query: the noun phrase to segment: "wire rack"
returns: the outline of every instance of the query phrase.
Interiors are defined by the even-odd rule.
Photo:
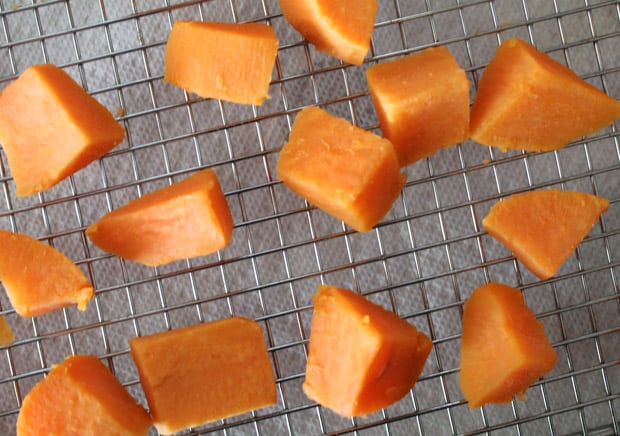
[[[0,0],[0,90],[33,63],[53,63],[62,67],[115,114],[128,132],[123,143],[98,161],[43,194],[17,198],[5,155],[0,148],[0,228],[31,234],[61,250],[86,271],[97,292],[85,313],[70,308],[32,319],[18,317],[1,291],[1,312],[17,334],[13,346],[0,349],[0,434],[12,434],[21,402],[30,389],[67,355],[78,353],[98,355],[137,399],[146,405],[136,370],[128,352],[128,338],[233,315],[255,318],[263,327],[277,380],[278,405],[187,431],[191,434],[357,434],[361,435],[470,434],[619,434],[620,423],[620,153],[618,128],[612,126],[551,153],[502,152],[467,141],[406,168],[408,182],[391,211],[374,230],[361,235],[296,197],[278,181],[274,165],[297,111],[316,104],[367,129],[378,132],[377,122],[363,73],[369,65],[444,43],[467,71],[473,90],[499,42],[514,35],[531,42],[611,96],[620,98],[620,6],[617,1],[561,0],[380,0],[371,50],[363,66],[353,67],[314,50],[284,20],[276,0]],[[407,397],[383,411],[362,418],[344,419],[310,401],[302,392],[311,310],[311,296],[320,282],[351,288],[399,314],[431,337],[434,347],[418,383]],[[235,218],[232,243],[218,254],[177,262],[158,268],[147,268],[103,253],[84,236],[85,226],[129,200],[207,167],[216,170]],[[473,289],[491,280],[522,288],[526,301],[542,322],[559,358],[555,369],[527,391],[525,400],[469,410],[457,384],[462,305]],[[168,33],[175,19],[270,23],[281,41],[268,99],[260,108],[201,99],[163,82],[163,54]],[[611,206],[556,277],[541,283],[485,232],[479,223],[493,203],[510,194],[551,186],[594,193],[610,199]]]

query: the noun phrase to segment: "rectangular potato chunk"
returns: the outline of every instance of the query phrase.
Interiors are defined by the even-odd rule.
[[[204,98],[215,98],[242,104],[261,104],[264,98],[268,97],[268,90],[278,48],[278,41],[272,27],[261,23],[231,23],[184,21],[175,21],[167,42],[165,56],[165,69],[164,80],[182,88],[189,92],[193,92]]]
[[[171,434],[185,429],[271,405],[276,402],[276,384],[260,326],[254,321],[239,316],[226,319],[205,323],[130,340],[131,353],[137,366],[142,384],[157,430],[163,434]]]
[[[375,65],[369,68],[366,73],[370,94],[378,116],[383,135],[393,143],[401,165],[404,166],[435,153],[438,149],[451,146],[467,139],[469,130],[469,82],[464,71],[450,52],[445,46],[438,46],[405,57]]]
[[[310,107],[299,112],[292,127],[289,140],[282,148],[277,165],[278,176],[291,190],[322,210],[343,221],[357,231],[364,232],[368,231],[382,219],[392,206],[405,183],[405,175],[401,173],[394,147],[389,141],[356,126],[317,107]]]

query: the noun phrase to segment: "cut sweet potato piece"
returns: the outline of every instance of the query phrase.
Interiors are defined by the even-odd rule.
[[[146,265],[155,266],[181,259],[210,254],[226,246],[232,234],[233,222],[229,207],[214,171],[207,168],[186,179],[142,196],[105,215],[98,221],[87,228],[86,233],[95,244],[106,251]]]
[[[407,165],[435,153],[438,149],[454,145],[468,138],[470,108],[469,103],[469,82],[464,71],[446,47],[440,45],[406,57],[372,66],[366,72],[370,95],[377,113],[383,135],[393,143],[401,166]]]
[[[280,6],[284,16],[297,31],[320,51],[324,52],[351,64],[361,65],[369,49],[377,7],[377,0],[303,0],[279,0]]]
[[[84,310],[94,294],[94,290],[82,271],[68,258],[58,250],[27,235],[0,230],[0,279],[15,310],[21,316],[30,317],[42,315],[56,309],[76,304],[79,310]]]
[[[522,396],[530,385],[553,368],[557,357],[545,333],[543,325],[526,305],[519,290],[497,283],[491,283],[475,290],[465,304],[463,314],[459,379],[462,391],[471,408],[479,407],[488,403],[502,403],[511,401],[514,395]]]
[[[238,103],[260,105],[267,96],[278,47],[278,42],[274,30],[265,24],[257,23],[227,23],[184,21],[175,21],[167,42],[165,56],[165,69],[164,80],[205,98],[215,98]]]
[[[532,191],[513,195],[493,205],[482,223],[487,232],[503,244],[531,271],[539,278],[544,280],[553,276],[563,263],[567,260],[590,230],[600,216],[609,206],[609,200],[596,196],[579,192],[552,189]]]
[[[59,364],[54,366],[46,378],[37,384],[26,396],[20,410],[17,422],[17,436],[29,436],[57,434],[70,436],[97,435],[119,435],[138,436],[147,434],[151,425],[151,420],[148,414],[124,388],[108,369],[97,357],[90,355],[77,355],[69,357]]]
[[[156,428],[161,434],[167,434],[271,405],[276,404],[276,384],[261,328],[256,322],[245,318],[233,317],[226,319],[205,323],[143,337],[130,339],[131,352],[139,372],[140,378]]]
[[[0,346],[8,347],[12,345],[15,339],[14,333],[6,319],[6,316],[0,316]]]
[[[571,70],[522,40],[512,38],[503,42],[482,75],[472,109],[470,129],[472,139],[483,144],[499,147],[503,150],[512,149],[521,149],[529,151],[547,151],[561,148],[570,141],[594,132],[613,122],[620,114],[620,102],[584,81]]]
[[[18,196],[30,195],[51,187],[103,155],[123,140],[124,130],[107,109],[87,93],[63,70],[50,64],[32,66],[25,70],[19,78],[5,88],[0,95],[0,141],[5,151]]]
[[[424,334],[392,312],[386,310],[352,291],[322,284],[315,295],[305,381],[302,388],[308,397],[346,417],[369,414],[394,403],[407,394],[419,377],[431,349],[431,342]]]
[[[277,166],[278,176],[291,190],[326,212],[340,219],[356,230],[363,232],[370,230],[389,211],[405,182],[405,177],[401,172],[393,145],[387,140],[350,124],[346,120],[336,117],[317,107],[310,107],[301,111],[295,119],[288,141],[281,150]]]

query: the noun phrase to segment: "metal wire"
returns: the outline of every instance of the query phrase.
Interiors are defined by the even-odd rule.
[[[0,89],[5,87],[32,63],[56,63],[117,115],[127,130],[126,140],[103,158],[46,192],[26,198],[17,197],[5,156],[0,148],[0,228],[28,233],[61,249],[86,272],[98,292],[85,313],[71,308],[28,320],[15,314],[4,294],[0,295],[1,311],[17,334],[14,345],[0,349],[0,434],[12,434],[22,399],[53,365],[71,353],[95,354],[105,361],[131,394],[146,404],[126,339],[236,314],[256,319],[263,325],[278,384],[278,405],[188,431],[192,434],[491,434],[620,434],[620,284],[620,148],[615,125],[552,153],[502,152],[467,141],[407,167],[408,182],[391,211],[373,231],[360,235],[292,194],[278,180],[274,165],[298,109],[318,104],[366,129],[379,131],[363,74],[368,66],[443,43],[453,52],[475,86],[499,42],[512,35],[528,40],[613,97],[620,97],[620,5],[617,1],[449,0],[380,0],[370,54],[362,67],[349,66],[316,51],[288,26],[275,0],[136,1],[132,0],[0,0]],[[423,373],[411,393],[392,407],[363,418],[343,419],[310,401],[301,391],[311,316],[311,296],[319,282],[352,288],[395,312],[432,337],[434,347]],[[222,182],[236,224],[231,245],[217,254],[154,268],[145,268],[102,252],[85,237],[84,229],[105,213],[138,196],[206,167],[213,168]],[[546,329],[559,358],[555,369],[528,390],[525,401],[469,410],[458,387],[458,357],[462,304],[474,288],[492,280],[519,287]],[[276,30],[280,44],[269,100],[259,107],[204,100],[163,83],[163,51],[168,33],[175,19],[270,23]],[[553,186],[590,192],[610,198],[611,207],[555,278],[540,282],[482,229],[479,221],[494,202],[510,194]]]

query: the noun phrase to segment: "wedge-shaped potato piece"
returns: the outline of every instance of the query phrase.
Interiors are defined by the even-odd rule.
[[[537,190],[511,196],[493,205],[482,223],[487,232],[503,244],[531,271],[539,278],[544,280],[553,276],[586,236],[599,217],[609,206],[609,201],[603,198],[580,192],[551,189],[549,190]]]
[[[76,304],[80,310],[84,310],[94,294],[94,290],[82,271],[68,258],[58,250],[27,235],[0,230],[0,279],[15,310],[19,314],[26,317],[30,317],[42,315],[56,309]]]
[[[21,407],[17,422],[17,436],[55,435],[76,436],[91,435],[112,436],[116,435],[139,436],[146,435],[151,427],[151,419],[148,414],[125,389],[104,364],[97,357],[90,355],[77,355],[66,358],[62,363],[55,365],[45,379],[40,382],[27,394]]]
[[[278,42],[273,28],[261,23],[230,23],[183,21],[175,21],[167,42],[165,56],[165,69],[164,80],[177,86],[206,98],[216,98],[237,103],[260,105],[267,95],[278,47]]]
[[[405,176],[401,172],[393,145],[387,140],[353,125],[341,118],[336,117],[317,107],[310,107],[301,111],[295,119],[288,141],[281,150],[277,166],[278,176],[291,190],[326,212],[340,219],[353,228],[361,232],[368,231],[381,220],[391,207],[405,183]]]
[[[95,244],[106,251],[146,265],[155,266],[181,259],[210,254],[226,246],[232,234],[233,222],[229,207],[214,170],[205,169],[181,181],[147,194],[105,215],[98,221],[87,228],[86,233]]]
[[[502,284],[491,283],[475,290],[465,304],[463,314],[459,379],[462,391],[471,408],[479,407],[489,403],[503,403],[511,401],[514,395],[522,397],[530,385],[553,368],[556,361],[556,354],[545,333],[543,324],[539,322],[524,301],[520,291]]]
[[[31,66],[23,72],[19,78],[5,88],[0,95],[0,141],[5,151],[18,196],[30,195],[47,189],[96,160],[122,141],[125,131],[105,107],[87,93],[63,70],[51,64]]]
[[[503,150],[512,149],[521,149],[529,151],[547,151],[561,148],[569,142],[585,135],[593,133],[612,123],[620,114],[620,102],[584,81],[571,70],[522,40],[511,38],[501,44],[483,73],[472,108],[470,128],[471,138],[480,143],[497,147]]]
[[[401,167],[433,154],[439,149],[454,145],[468,139],[470,110],[469,99],[469,82],[464,71],[447,48],[442,45],[406,57],[372,66],[366,72],[370,95],[377,112],[383,136],[393,142]]]
[[[407,394],[416,382],[424,366],[431,349],[431,341],[413,326],[393,313],[349,290],[321,284],[314,298],[314,312],[312,318],[306,376],[303,388],[308,397],[346,417],[364,415],[377,411],[394,403]]]
[[[373,31],[377,5],[376,0],[279,0],[282,11],[285,17],[296,30],[319,50],[351,64],[360,65],[368,52]]]
[[[131,352],[139,372],[140,378],[156,428],[162,434],[171,434],[185,429],[271,405],[276,404],[276,383],[261,329],[256,322],[239,316],[210,322],[147,336],[130,339]]]

